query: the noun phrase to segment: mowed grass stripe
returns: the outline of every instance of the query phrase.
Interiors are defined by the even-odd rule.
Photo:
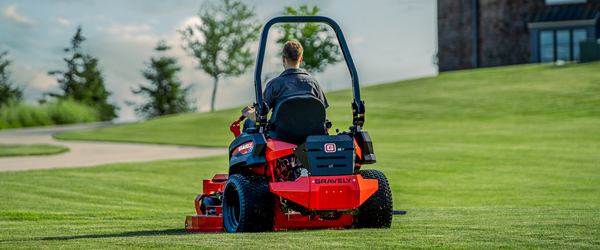
[[[0,217],[0,243],[7,248],[137,248],[142,247],[175,248],[198,247],[259,249],[267,245],[279,248],[319,248],[342,247],[350,248],[439,247],[457,248],[474,247],[495,248],[499,247],[544,248],[562,248],[593,247],[600,243],[598,224],[600,220],[599,207],[591,202],[574,206],[573,200],[566,195],[558,206],[523,203],[513,206],[481,205],[476,207],[453,206],[450,202],[443,205],[451,207],[435,207],[407,205],[396,207],[407,210],[409,214],[395,217],[392,229],[306,231],[232,235],[228,234],[188,234],[182,228],[184,215],[193,213],[193,199],[201,186],[200,182],[174,182],[168,184],[173,193],[152,197],[154,193],[165,192],[164,182],[173,179],[185,180],[192,175],[208,176],[215,172],[224,171],[223,166],[212,170],[211,165],[227,162],[224,156],[211,158],[107,165],[91,168],[45,170],[3,173],[0,180],[0,185],[3,190]],[[452,196],[447,200],[459,202],[476,195],[481,186],[463,186],[458,183],[445,182],[436,185],[443,187],[435,196]],[[20,196],[28,191],[23,189],[24,185],[13,185],[26,180],[38,183],[37,189],[48,190],[33,196]],[[407,196],[403,189],[394,188],[395,204],[401,203]],[[416,180],[413,176],[402,177],[389,173],[393,183]],[[419,188],[413,190],[423,199],[431,198],[426,191]],[[62,188],[71,189],[56,193],[49,201],[42,198]],[[160,169],[164,170],[160,177],[151,175]],[[509,190],[511,185],[501,185],[500,189]],[[103,191],[96,186],[112,187]],[[486,197],[478,197],[484,202]]]
[[[24,223],[14,223],[3,225],[3,230],[26,229],[21,231],[23,235],[29,230],[53,228],[58,229],[53,232],[42,231],[35,234],[27,234],[23,237],[14,237],[3,239],[2,244],[7,248],[31,247],[42,248],[68,248],[183,248],[198,247],[203,248],[264,249],[265,244],[273,248],[311,249],[316,248],[397,248],[401,247],[422,248],[537,248],[553,249],[592,248],[600,243],[597,237],[598,231],[598,217],[592,216],[599,207],[590,207],[575,209],[554,208],[550,207],[541,208],[503,207],[471,208],[461,207],[457,208],[412,209],[410,215],[395,218],[391,229],[301,231],[247,234],[190,234],[181,229],[170,228],[166,221],[179,219],[176,214],[163,213],[158,217],[129,216],[111,217],[107,216],[86,222],[72,219],[58,220],[47,220]],[[79,232],[83,228],[89,230],[87,234]],[[133,222],[137,227],[132,230]]]

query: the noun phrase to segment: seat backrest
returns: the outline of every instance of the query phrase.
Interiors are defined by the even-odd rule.
[[[304,143],[309,135],[326,135],[326,130],[325,126],[326,116],[325,107],[321,101],[313,96],[307,95],[289,97],[280,102],[275,108],[272,116],[270,120],[272,125],[271,128],[274,129],[275,139],[297,145]]]

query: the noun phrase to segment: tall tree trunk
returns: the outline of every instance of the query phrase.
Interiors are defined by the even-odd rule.
[[[212,96],[211,101],[211,112],[212,112],[216,109],[214,108],[215,102],[217,89],[218,83],[218,76],[216,77],[214,77],[214,84]]]

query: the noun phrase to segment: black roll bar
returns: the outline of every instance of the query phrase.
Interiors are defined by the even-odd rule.
[[[268,21],[263,27],[260,38],[258,54],[255,69],[255,87],[256,103],[254,104],[257,114],[257,121],[262,131],[265,127],[267,122],[268,107],[264,104],[262,92],[262,88],[261,75],[267,40],[269,29],[276,23],[292,23],[290,22],[299,23],[317,22],[327,24],[335,31],[347,65],[351,75],[353,95],[354,99],[352,103],[353,111],[353,122],[354,128],[352,132],[360,131],[360,127],[364,124],[364,102],[361,100],[359,82],[357,72],[341,29],[337,23],[328,17],[318,16],[279,16]]]

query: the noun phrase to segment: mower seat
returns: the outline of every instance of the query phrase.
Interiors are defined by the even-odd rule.
[[[325,108],[322,102],[313,96],[307,95],[288,97],[282,101],[275,107],[269,123],[269,134],[273,139],[298,145],[306,142],[307,137],[311,135],[327,135],[327,130],[325,126],[326,118]]]

